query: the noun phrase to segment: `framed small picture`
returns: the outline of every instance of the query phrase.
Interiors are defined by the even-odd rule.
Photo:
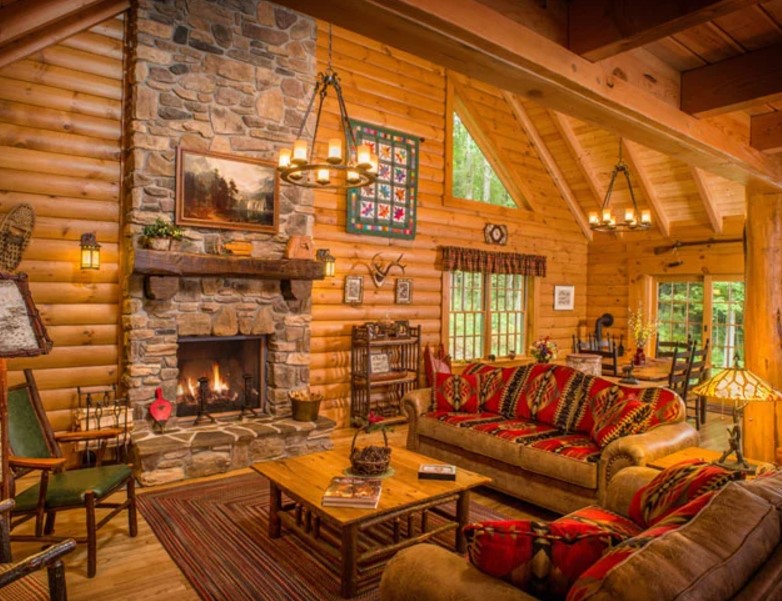
[[[344,284],[344,303],[349,304],[363,304],[364,277],[362,276],[350,275],[352,276],[346,276]]]
[[[278,197],[279,181],[275,163],[242,156],[188,150],[179,146],[177,158],[176,195],[176,224],[209,228],[245,230],[276,233],[278,228]]]
[[[410,333],[409,330],[409,322],[405,320],[404,321],[400,320],[395,322],[394,328],[395,336],[398,338],[408,338]]]
[[[395,288],[395,304],[411,304],[412,300],[412,288],[413,284],[412,279],[404,278],[397,278]]]
[[[389,355],[385,352],[374,352],[369,354],[369,369],[371,375],[378,374],[385,374],[391,371]]]
[[[575,286],[554,286],[554,310],[574,310],[574,294]]]

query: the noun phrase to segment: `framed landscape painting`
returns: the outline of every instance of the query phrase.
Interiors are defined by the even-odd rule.
[[[192,151],[179,147],[177,159],[176,203],[176,223],[180,225],[277,233],[279,219],[278,198],[279,182],[275,163],[249,158],[223,154]]]

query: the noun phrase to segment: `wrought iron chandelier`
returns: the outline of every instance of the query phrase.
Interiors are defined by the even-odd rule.
[[[599,214],[595,212],[589,212],[589,223],[592,230],[600,232],[631,231],[642,231],[651,228],[651,212],[647,209],[640,212],[634,193],[630,179],[628,166],[622,159],[622,142],[620,138],[619,143],[619,158],[613,169],[608,187]],[[624,219],[620,221],[614,216],[609,206],[610,199],[616,179],[621,172],[624,176],[632,203],[632,207],[627,207],[624,212]]]
[[[332,67],[332,32],[329,24],[328,65],[326,71],[319,74],[303,120],[292,148],[284,148],[279,151],[278,170],[283,181],[294,185],[311,188],[340,189],[360,187],[371,184],[376,180],[378,160],[367,144],[358,145],[350,123],[342,93],[339,77]],[[326,144],[318,144],[318,132],[323,106],[328,94],[329,87],[333,88],[336,95],[343,138],[330,138]],[[317,97],[318,102],[311,148],[303,137],[305,128]],[[315,154],[326,149],[326,156]]]

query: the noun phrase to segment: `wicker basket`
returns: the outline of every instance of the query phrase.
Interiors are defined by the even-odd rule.
[[[386,444],[382,447],[373,445],[359,449],[355,447],[356,440],[358,435],[363,430],[359,429],[354,435],[351,446],[350,454],[351,468],[351,472],[356,475],[363,476],[377,476],[386,472],[389,466],[391,453],[391,449],[388,445],[387,434],[383,430],[384,443]]]

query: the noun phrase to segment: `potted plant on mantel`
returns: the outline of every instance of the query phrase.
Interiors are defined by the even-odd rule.
[[[165,221],[161,218],[157,218],[155,222],[145,225],[142,232],[144,239],[144,245],[148,248],[156,250],[170,250],[171,240],[179,240],[183,237],[184,231],[181,227]]]

